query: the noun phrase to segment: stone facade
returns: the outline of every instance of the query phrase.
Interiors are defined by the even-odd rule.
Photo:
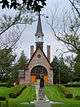
[[[40,14],[39,12],[38,19],[37,28],[35,36],[36,40],[35,42],[36,44],[36,49],[34,53],[33,54],[34,48],[34,46],[31,46],[31,53],[30,51],[31,55],[31,58],[29,62],[26,66],[26,70],[25,68],[24,72],[21,73],[21,76],[19,76],[19,83],[22,84],[32,84],[36,82],[37,80],[41,78],[41,75],[43,75],[44,81],[46,83],[53,84],[53,71],[52,67],[53,68],[50,63],[50,47],[48,44],[47,49],[47,58],[44,52],[43,51],[43,43],[44,43],[43,39],[44,35],[42,29]]]
[[[25,81],[23,77],[23,79],[20,79],[20,84],[31,84],[32,83],[31,80],[32,82],[31,77],[31,70],[36,66],[40,65],[46,68],[48,75],[48,82],[49,84],[53,84],[53,70],[48,60],[43,51],[42,51],[39,47],[34,53],[27,66],[26,65],[25,76]],[[39,58],[38,55],[42,56]]]

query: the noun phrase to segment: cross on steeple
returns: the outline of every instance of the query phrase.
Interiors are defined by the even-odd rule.
[[[36,48],[41,48],[43,51],[43,37],[44,35],[42,30],[41,19],[40,15],[41,16],[39,11],[38,16],[38,20],[36,33],[35,35],[36,39]]]

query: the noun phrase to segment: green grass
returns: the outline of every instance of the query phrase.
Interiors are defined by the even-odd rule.
[[[79,97],[80,95],[80,87],[68,87],[69,91],[73,94],[74,97],[78,95]]]
[[[30,103],[30,101],[34,101],[36,99],[36,95],[35,88],[34,86],[27,86],[17,98],[9,98],[9,96],[8,96],[12,89],[13,88],[1,87],[0,88],[0,95],[3,96],[7,96],[7,99],[8,103],[5,102],[7,101],[2,102],[0,107],[6,107],[6,104],[8,104],[8,107],[34,107],[34,104],[20,104],[26,102]]]
[[[61,90],[55,85],[51,86],[46,86],[45,89],[45,93],[50,100],[59,101],[64,98],[64,96],[62,92],[61,94]]]
[[[0,87],[0,96],[8,96],[11,91],[11,88],[4,87]]]
[[[35,87],[29,86],[28,85],[18,97],[13,99],[14,98],[11,98],[8,100],[18,102],[22,103],[23,102],[28,102],[33,101],[37,98],[36,97]]]
[[[59,89],[57,85],[52,85],[54,86],[46,86],[45,88],[45,92],[46,94],[49,99],[50,100],[54,101],[57,102],[55,101],[62,102],[64,103],[62,104],[55,104],[51,106],[54,107],[80,107],[80,100],[76,100],[75,98],[65,98],[63,94],[60,89]],[[76,88],[73,89],[76,91]],[[80,92],[79,88],[78,91]],[[72,90],[71,92],[73,93]],[[70,89],[69,88],[69,90],[70,90]],[[76,92],[75,91],[75,93],[76,93]]]

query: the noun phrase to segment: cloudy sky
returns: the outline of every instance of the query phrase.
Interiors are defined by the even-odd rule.
[[[52,31],[46,21],[45,17],[44,17],[45,16],[49,16],[49,20],[48,18],[49,22],[51,19],[51,12],[53,12],[57,11],[58,19],[59,23],[61,20],[62,16],[61,12],[62,14],[62,11],[71,9],[70,8],[70,5],[68,0],[47,0],[46,2],[47,4],[44,9],[43,9],[41,14],[43,14],[45,15],[43,16],[43,15],[41,16],[42,24],[43,31],[44,35],[44,50],[45,54],[47,50],[46,51],[46,46],[49,45],[51,46],[51,61],[55,55],[57,56],[59,55],[61,51],[60,50],[56,52],[57,49],[60,49],[65,51],[66,49],[66,47],[62,44],[64,43],[59,43],[61,42],[57,41],[52,32]],[[23,49],[25,53],[28,58],[30,58],[30,45],[35,45],[35,34],[37,25],[37,21],[35,22],[31,25],[27,25],[26,29],[25,30],[22,35],[21,39],[20,40],[17,44],[17,49],[15,51],[19,56],[21,52]]]

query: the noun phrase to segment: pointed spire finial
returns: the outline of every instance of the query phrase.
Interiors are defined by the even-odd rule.
[[[44,36],[42,29],[41,20],[40,15],[40,11],[38,14],[38,21],[37,28],[35,36],[41,37],[39,36]]]

